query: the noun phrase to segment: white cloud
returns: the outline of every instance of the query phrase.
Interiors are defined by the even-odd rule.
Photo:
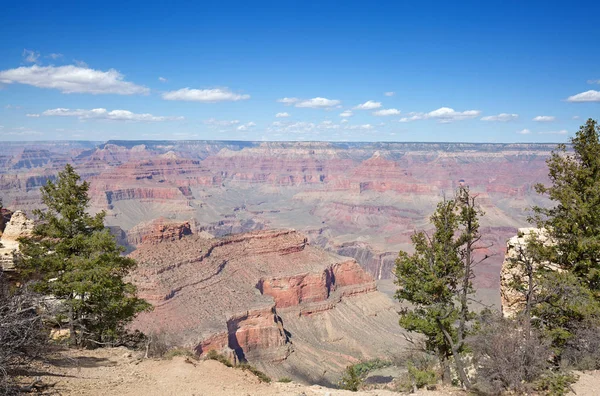
[[[168,81],[168,79],[161,76],[159,76],[158,79],[160,82],[164,83]]]
[[[36,118],[40,117],[40,114],[26,114],[26,117]]]
[[[404,117],[399,120],[399,122],[406,122],[429,119],[434,119],[441,123],[450,123],[455,121],[459,121],[463,120],[470,119],[477,117],[482,113],[478,110],[469,110],[461,112],[458,112],[451,108],[443,107],[436,110],[432,111],[428,113],[409,113],[408,117]]]
[[[239,131],[243,131],[247,130],[252,127],[256,126],[257,125],[253,122],[249,122],[245,124],[243,124],[237,127],[238,132]]]
[[[532,119],[532,120],[538,122],[552,122],[556,120],[556,117],[552,116],[537,116]]]
[[[25,127],[14,127],[16,128],[12,128],[7,131],[3,131],[3,136],[38,136],[43,134],[39,132]]]
[[[354,107],[354,109],[359,110],[371,110],[381,108],[382,106],[381,102],[377,102],[370,100],[362,104],[360,104]]]
[[[233,93],[227,89],[196,89],[185,88],[174,91],[164,92],[161,97],[166,100],[183,101],[193,101],[209,103],[228,101],[235,101],[246,100],[250,98],[250,95]]]
[[[600,102],[600,91],[593,90],[589,90],[585,92],[584,92],[571,96],[566,100],[569,102]]]
[[[388,97],[394,96],[395,94],[395,92],[391,91],[387,92],[385,92],[384,95]]]
[[[347,120],[349,119],[342,119],[341,122],[343,124],[350,122]]]
[[[21,106],[8,104],[9,105],[4,106],[5,109],[21,109]]]
[[[344,127],[344,129],[353,130],[370,130],[374,129],[374,126],[370,124],[363,124],[361,125],[349,125]]]
[[[578,120],[580,117],[577,115],[576,115],[571,118],[574,120]]]
[[[156,116],[146,113],[140,114],[125,110],[115,110],[109,111],[103,108],[98,108],[90,110],[78,109],[57,108],[47,110],[41,113],[41,116],[51,116],[76,117],[82,120],[91,119],[121,121],[131,121],[154,122],[171,121],[182,120],[184,117],[178,117]],[[35,115],[27,115],[30,116],[37,116]]]
[[[600,84],[600,79],[596,80],[588,80],[587,83],[590,84]]]
[[[124,95],[141,94],[149,94],[149,89],[124,80],[124,76],[114,69],[103,71],[70,65],[57,67],[53,66],[43,66],[34,65],[29,67],[22,67],[0,71],[0,83],[8,84],[17,83],[31,85],[40,88],[46,88],[57,89],[64,93],[116,94]]]
[[[397,109],[392,108],[390,109],[384,109],[376,111],[372,113],[375,116],[383,116],[398,115],[402,112],[401,111]]]
[[[239,124],[241,122],[238,120],[218,120],[214,118],[210,118],[210,119],[203,121],[204,124],[214,126],[231,126]]]
[[[501,114],[490,116],[486,116],[481,118],[482,121],[503,122],[506,122],[518,119],[518,114],[499,113]]]
[[[532,132],[528,129],[524,129],[522,130],[517,132],[518,134],[522,134],[524,135],[529,134]]]
[[[353,116],[353,112],[350,110],[346,110],[339,114],[340,117],[349,117]]]
[[[290,117],[290,114],[286,112],[280,112],[275,115],[276,118],[285,118]]]
[[[341,102],[338,100],[329,99],[320,97],[316,97],[314,98],[300,101],[295,103],[295,107],[304,108],[330,108],[339,105]],[[287,97],[283,99],[288,99]]]
[[[63,54],[57,53],[52,53],[46,56],[54,60],[58,59],[63,57]]]
[[[282,103],[286,105],[290,105],[298,102],[301,99],[296,98],[292,98],[284,97],[285,98],[278,99],[277,102]]]
[[[40,53],[35,51],[24,49],[22,55],[24,58],[25,62],[32,63],[38,63],[39,57],[40,57]]]

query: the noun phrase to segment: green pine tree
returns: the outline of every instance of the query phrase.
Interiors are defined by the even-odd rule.
[[[101,212],[93,216],[87,213],[89,202],[87,182],[80,183],[80,178],[71,165],[66,165],[65,169],[59,173],[56,182],[49,181],[41,190],[42,198],[47,210],[37,210],[33,213],[39,220],[34,228],[33,237],[20,239],[21,258],[16,263],[24,277],[33,281],[37,290],[61,301],[61,313],[57,319],[68,326],[71,331],[71,343],[78,346],[98,345],[113,341],[136,314],[150,308],[149,304],[135,296],[136,290],[134,285],[125,281],[124,277],[137,266],[135,261],[122,255],[124,249],[118,245],[104,224],[105,213]]]
[[[549,251],[547,259],[573,274],[600,299],[600,143],[599,139],[600,127],[596,121],[589,119],[571,140],[573,152],[568,151],[566,145],[560,144],[548,160],[549,176],[552,185],[548,187],[541,184],[536,185],[537,192],[548,196],[556,204],[551,208],[535,207],[532,220],[538,227],[546,229],[555,244]]]
[[[478,217],[482,214],[475,204],[475,197],[470,194],[468,188],[460,188],[455,199],[441,201],[431,218],[434,229],[433,235],[429,235],[422,231],[413,235],[412,240],[415,250],[414,255],[401,251],[396,262],[395,272],[398,289],[395,296],[400,301],[412,304],[400,311],[400,325],[410,332],[416,332],[424,335],[427,350],[436,354],[439,359],[445,382],[450,378],[449,361],[452,356],[460,382],[468,389],[471,385],[462,356],[466,338],[469,332],[469,322],[474,318],[468,304],[473,291],[472,283],[474,266],[488,257],[476,258],[475,254],[480,240]]]

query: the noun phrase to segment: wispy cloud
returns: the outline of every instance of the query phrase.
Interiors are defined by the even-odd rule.
[[[587,83],[590,84],[600,84],[600,79],[595,79],[597,80],[590,79],[592,80],[588,80]]]
[[[372,113],[375,116],[385,116],[398,115],[402,112],[400,110],[392,108],[388,109],[384,109],[376,111]]]
[[[568,131],[563,129],[564,130],[554,131],[546,131],[538,132],[538,134],[543,135],[565,135],[569,132]]]
[[[226,88],[222,89],[218,88],[214,89],[197,89],[183,88],[178,90],[166,92],[161,95],[164,100],[179,101],[190,101],[210,103],[228,101],[237,101],[250,99],[250,95],[246,94],[240,94],[232,92]]]
[[[387,92],[385,92],[384,95],[388,97],[391,97],[395,95],[395,92],[391,91]]]
[[[164,83],[168,81],[168,79],[161,76],[159,76],[158,79],[160,82]]]
[[[403,122],[408,122],[420,120],[431,119],[437,120],[440,123],[450,123],[455,121],[459,121],[478,117],[482,112],[478,110],[469,110],[461,112],[458,112],[451,108],[443,107],[436,110],[434,110],[428,113],[409,113],[407,117],[402,118],[398,121]]]
[[[47,57],[52,59],[55,60],[62,58],[63,58],[63,54],[59,53],[50,53]]]
[[[600,102],[600,91],[593,90],[589,90],[585,92],[584,92],[568,97],[567,100],[569,102]]]
[[[353,116],[353,112],[350,110],[346,110],[339,114],[340,117],[349,117]]]
[[[518,119],[519,115],[517,114],[499,113],[501,114],[490,116],[486,116],[481,118],[481,121],[498,122],[506,122]]]
[[[556,120],[556,117],[552,116],[537,116],[532,119],[532,120],[538,122],[552,122]]]
[[[280,112],[275,115],[276,118],[285,118],[290,117],[290,114],[286,112]]]
[[[32,63],[38,63],[40,55],[40,53],[32,50],[24,49],[22,55],[24,59],[25,62]]]
[[[239,131],[245,131],[257,125],[253,122],[249,122],[238,126],[236,129]]]
[[[382,107],[382,106],[381,102],[377,102],[370,100],[366,102],[358,105],[353,108],[356,110],[372,110],[377,109]]]
[[[527,134],[531,134],[531,131],[528,129],[523,129],[519,131],[516,132],[519,134],[525,135]]]
[[[295,107],[302,108],[325,109],[334,107],[340,104],[341,100],[329,99],[321,97],[316,97],[311,99],[306,100],[302,100],[295,103]]]
[[[203,121],[204,124],[214,126],[231,126],[239,124],[241,122],[238,120],[218,120],[214,118],[210,118],[210,119]]]
[[[56,66],[43,66],[34,65],[29,67],[22,67],[0,71],[0,83],[9,84],[17,83],[29,85],[41,88],[57,89],[63,93],[118,94],[120,95],[149,94],[149,89],[124,80],[124,75],[113,69],[103,71],[71,65],[55,67]]]
[[[80,109],[55,108],[57,109],[50,109],[43,112],[40,115],[45,116],[75,117],[82,120],[92,119],[99,120],[126,121],[149,122],[157,122],[183,120],[183,117],[157,116],[147,113],[138,114],[127,110],[115,110],[109,111],[103,108],[99,108],[88,110]],[[35,117],[39,115],[27,115]]]
[[[285,98],[278,99],[277,102],[282,103],[286,105],[290,105],[296,103],[300,101],[300,99],[293,97],[283,97]]]

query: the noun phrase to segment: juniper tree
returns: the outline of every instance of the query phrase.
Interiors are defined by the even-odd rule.
[[[398,300],[412,304],[400,311],[400,325],[410,332],[416,332],[424,335],[426,349],[436,354],[440,361],[445,381],[449,379],[449,358],[452,357],[460,382],[467,388],[471,387],[462,354],[465,347],[465,340],[469,332],[469,322],[474,318],[469,306],[470,297],[474,292],[472,284],[474,266],[486,258],[476,258],[475,251],[480,248],[479,244],[480,238],[478,218],[482,213],[476,206],[475,199],[466,187],[461,187],[454,199],[441,201],[430,219],[435,231],[430,235],[422,230],[411,237],[416,253],[400,252],[395,267],[396,283],[399,287],[395,295]]]
[[[536,223],[538,227],[546,229],[554,244],[546,258],[551,262],[572,273],[600,299],[600,143],[599,139],[600,127],[596,121],[589,119],[571,139],[572,151],[568,151],[566,144],[560,144],[547,161],[551,186],[536,185],[537,192],[548,196],[555,205],[551,207],[534,207],[534,215],[531,220]]]
[[[113,340],[138,313],[149,308],[149,304],[135,296],[136,290],[134,285],[124,280],[125,276],[137,266],[135,261],[122,255],[124,249],[116,244],[115,239],[104,225],[105,211],[93,216],[87,213],[89,207],[88,182],[80,182],[80,178],[71,165],[67,165],[58,175],[56,182],[49,181],[41,190],[42,200],[47,209],[34,211],[34,215],[39,219],[31,237],[20,239],[21,256],[17,263],[17,267],[27,279],[32,280],[37,291],[56,298],[61,302],[62,314],[56,319],[67,324],[70,330],[70,340],[73,345],[101,344]]]

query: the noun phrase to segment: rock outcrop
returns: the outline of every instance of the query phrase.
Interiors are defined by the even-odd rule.
[[[34,225],[33,221],[27,218],[25,214],[22,211],[18,210],[13,213],[5,227],[1,237],[0,238],[0,270],[6,271],[10,271],[14,269],[14,254],[18,252],[19,247],[18,238],[32,235]]]
[[[131,278],[138,287],[138,294],[154,305],[154,311],[140,314],[132,326],[148,334],[165,333],[179,343],[195,349],[200,355],[214,349],[232,354],[237,359],[265,365],[286,361],[296,349],[294,339],[302,335],[288,332],[287,323],[301,318],[327,314],[336,310],[337,306],[374,293],[380,295],[372,278],[353,260],[330,253],[309,245],[305,236],[293,230],[261,231],[221,238],[208,239],[198,235],[187,236],[181,239],[154,244],[141,244],[130,256],[138,260],[138,268]],[[384,309],[394,314],[385,318],[383,327],[399,331],[394,306],[388,302]],[[368,342],[359,349],[351,348],[346,351],[345,363],[360,350],[370,350]],[[313,329],[320,329],[317,318]],[[288,319],[282,320],[284,313]]]
[[[501,310],[505,317],[514,317],[525,305],[525,299],[523,294],[516,291],[514,285],[516,279],[525,279],[522,273],[518,273],[523,269],[514,263],[527,257],[527,245],[529,238],[534,237],[544,243],[549,243],[546,231],[544,229],[532,228],[518,228],[518,234],[507,241],[507,246],[505,258],[501,269],[500,280]]]

